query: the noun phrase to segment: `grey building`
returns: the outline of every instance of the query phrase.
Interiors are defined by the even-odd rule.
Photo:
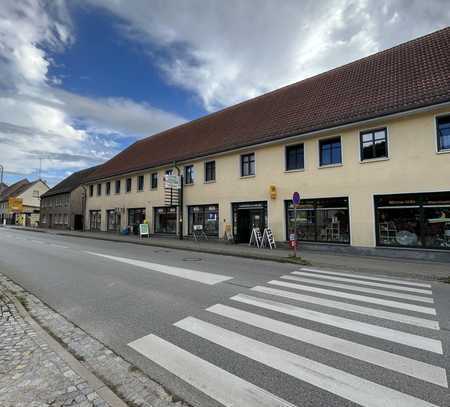
[[[48,228],[74,230],[83,230],[84,219],[83,219],[85,196],[86,196],[83,184],[85,180],[97,167],[93,167],[74,173],[59,183],[41,196],[41,209],[40,228]]]

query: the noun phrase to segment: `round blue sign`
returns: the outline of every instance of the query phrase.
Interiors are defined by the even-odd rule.
[[[300,203],[300,194],[298,192],[294,192],[292,197],[292,201],[294,205],[299,205]]]

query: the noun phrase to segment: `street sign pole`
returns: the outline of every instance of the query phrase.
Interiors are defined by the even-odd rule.
[[[294,205],[294,240],[295,238],[293,245],[294,243],[294,257],[297,257],[297,205]]]
[[[293,240],[291,240],[291,244],[293,248],[294,252],[294,257],[297,257],[297,209],[300,202],[300,195],[298,192],[294,192],[292,198],[292,202],[294,206],[294,227]]]

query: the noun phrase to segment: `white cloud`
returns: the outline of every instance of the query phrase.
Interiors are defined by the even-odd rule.
[[[58,171],[63,176],[65,172],[99,163],[115,154],[120,147],[118,140],[123,137],[140,137],[151,134],[180,123],[183,119],[176,115],[125,98],[91,98],[64,91],[54,87],[58,80],[49,76],[48,69],[53,62],[48,56],[47,50],[61,52],[75,41],[72,32],[72,23],[64,1],[23,0],[19,2],[12,0],[6,0],[0,9],[0,162],[8,173],[29,175],[35,173],[39,165],[39,157],[44,158],[42,165],[46,178],[53,178]]]
[[[206,1],[202,0],[156,1],[150,3],[146,0],[84,0],[89,4],[102,7],[122,19],[121,30],[130,38],[139,40],[167,53],[166,57],[157,61],[169,82],[195,92],[208,110],[214,110],[319,73],[448,25],[450,20],[450,11],[447,0],[436,0],[432,2],[420,0],[301,0],[250,0]]]

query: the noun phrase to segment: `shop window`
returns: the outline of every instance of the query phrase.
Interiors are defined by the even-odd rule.
[[[116,180],[115,183],[115,192],[116,194],[120,194],[121,188],[121,180]]]
[[[437,137],[438,151],[450,150],[450,115],[445,116],[436,118]]]
[[[320,166],[334,165],[341,164],[342,162],[341,141],[341,137],[336,138],[320,140],[319,142],[320,160]]]
[[[90,210],[90,230],[93,231],[100,231],[101,229],[101,211],[99,210]]]
[[[368,160],[379,158],[388,158],[388,152],[387,128],[367,131],[360,133],[360,141],[361,161]]]
[[[106,182],[106,195],[110,195],[111,191],[111,182]]]
[[[377,245],[382,246],[411,247],[438,249],[450,249],[450,191],[441,193],[384,195],[375,197]]]
[[[155,233],[162,233],[175,234],[177,229],[177,214],[176,207],[161,207],[153,209],[155,212],[154,217],[155,215],[154,223]]]
[[[295,170],[304,169],[304,144],[297,144],[299,145],[286,146],[286,171],[290,171]]]
[[[102,190],[102,184],[97,184],[97,196],[101,196]]]
[[[302,200],[299,206],[295,209],[291,201],[286,201],[286,212],[288,239],[290,234],[296,233],[298,240],[317,242],[339,243],[350,244],[350,228],[348,198],[324,198],[322,199],[312,199]]]
[[[185,185],[190,185],[194,183],[194,167],[193,165],[189,165],[184,167],[185,173],[185,177],[184,182],[185,180]]]
[[[200,205],[198,206],[189,206],[188,209],[189,226],[188,224],[189,235],[193,234],[193,226],[201,226],[205,234],[211,236],[218,236],[219,234],[218,205]]]
[[[118,232],[120,229],[121,220],[121,216],[120,212],[114,209],[111,209],[106,211],[107,221],[107,231],[110,232]]]
[[[137,186],[137,190],[139,191],[143,191],[144,187],[144,177],[143,175],[139,175],[137,179],[138,179]]]
[[[132,178],[127,178],[126,181],[126,193],[131,192],[132,186]]]
[[[132,208],[128,209],[128,226],[131,227],[134,234],[138,234],[139,232],[139,225],[143,223],[144,223],[145,218],[146,216],[146,212],[145,208]]]
[[[216,180],[216,165],[215,161],[207,161],[209,162],[205,162],[205,182],[212,182]]]
[[[94,187],[93,185],[89,185],[89,196],[92,197],[93,195]]]
[[[249,153],[251,154],[246,154],[241,156],[241,175],[242,177],[251,176],[255,175],[255,154],[253,153]]]
[[[151,176],[151,189],[157,189],[158,185],[158,173],[152,173]]]

